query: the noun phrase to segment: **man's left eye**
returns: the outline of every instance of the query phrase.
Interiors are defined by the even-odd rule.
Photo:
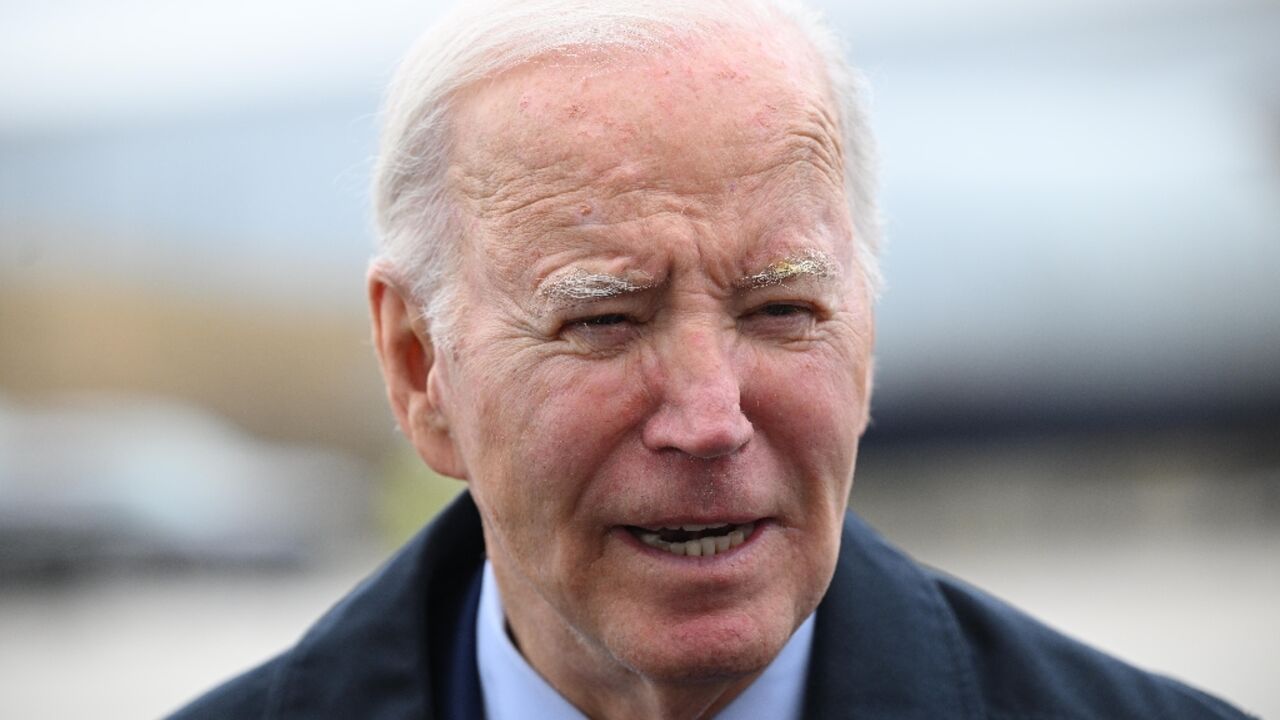
[[[627,316],[619,313],[615,313],[589,317],[575,321],[575,324],[594,327],[599,327],[617,325],[627,322],[628,320]]]
[[[771,303],[760,308],[757,312],[762,315],[770,317],[785,317],[809,313],[812,311],[807,307],[802,305],[785,303]]]
[[[818,314],[814,307],[802,302],[771,302],[755,308],[739,319],[740,327],[745,331],[765,337],[776,337],[793,338],[805,336],[818,318]]]

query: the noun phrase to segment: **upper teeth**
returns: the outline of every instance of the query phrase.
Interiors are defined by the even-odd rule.
[[[662,529],[671,530],[681,530],[693,532],[711,529],[723,531],[716,535],[679,542],[668,542],[663,540],[657,532],[643,530],[638,533],[639,538],[646,544],[666,551],[676,555],[683,555],[708,557],[724,552],[743,543],[754,531],[754,523],[746,523],[739,525],[708,525],[692,524]]]

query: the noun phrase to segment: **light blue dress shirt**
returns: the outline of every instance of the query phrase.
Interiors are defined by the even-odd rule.
[[[506,631],[503,605],[491,565],[486,561],[483,574],[476,629],[477,658],[483,699],[488,720],[585,720],[585,716],[562,696],[533,669],[512,643]],[[781,720],[800,720],[813,636],[813,617],[812,613],[796,631],[780,653],[753,683],[716,716],[716,720],[751,720],[761,718]]]

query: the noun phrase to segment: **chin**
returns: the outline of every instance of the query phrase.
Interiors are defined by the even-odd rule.
[[[671,683],[721,682],[758,674],[780,653],[794,630],[790,625],[784,626],[773,623],[767,628],[747,618],[732,618],[702,618],[664,625],[664,632],[651,632],[627,642],[622,638],[615,657],[636,673],[658,682]]]

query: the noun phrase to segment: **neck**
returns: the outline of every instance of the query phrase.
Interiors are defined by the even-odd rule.
[[[571,629],[563,618],[518,579],[506,577],[499,566],[494,565],[494,575],[502,602],[507,633],[520,653],[539,675],[570,703],[588,717],[615,720],[693,720],[713,717],[744,691],[764,671],[763,667],[744,673],[697,677],[686,673],[675,677],[655,677],[642,673],[620,661],[604,647],[590,641]]]
[[[653,679],[625,667],[599,649],[588,649],[581,640],[572,640],[563,647],[561,643],[521,642],[520,637],[534,640],[528,635],[522,635],[508,624],[508,628],[517,647],[528,661],[557,691],[588,717],[615,720],[697,720],[713,717],[746,689],[762,673],[763,669],[747,675],[729,678],[671,681]],[[530,635],[538,635],[535,624]],[[534,648],[550,649],[545,652]]]

